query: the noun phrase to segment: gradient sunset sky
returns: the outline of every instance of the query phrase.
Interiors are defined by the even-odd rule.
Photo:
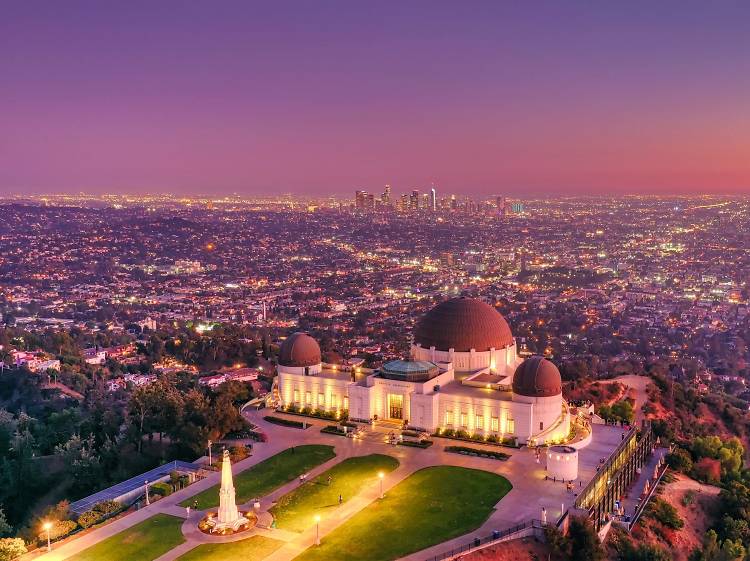
[[[357,187],[379,192],[387,182],[398,192],[435,183],[442,193],[530,195],[567,194],[750,192],[750,1],[547,2],[323,1],[50,1],[3,1],[0,19],[0,194],[78,192],[269,193],[288,192],[307,194],[352,193]]]

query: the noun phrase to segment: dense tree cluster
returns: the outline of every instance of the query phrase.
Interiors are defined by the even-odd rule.
[[[63,498],[76,499],[174,458],[192,460],[204,453],[208,438],[219,440],[229,433],[246,428],[237,406],[251,398],[250,386],[239,382],[224,383],[215,391],[198,384],[196,377],[186,374],[161,376],[153,383],[113,393],[104,391],[101,382],[90,387],[83,403],[60,399],[45,399],[36,385],[38,377],[21,370],[4,372],[3,380],[19,391],[31,387],[38,398],[23,410],[0,409],[0,505],[9,524],[26,536],[31,536],[38,525],[40,507]]]

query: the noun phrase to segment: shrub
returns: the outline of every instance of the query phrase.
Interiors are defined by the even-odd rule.
[[[621,553],[620,558],[623,561],[669,561],[673,558],[667,551],[662,548],[655,545],[642,544],[637,547],[630,545]]]
[[[695,478],[705,482],[714,483],[719,483],[721,476],[721,465],[720,461],[708,457],[704,457],[694,464],[693,471]]]
[[[433,441],[424,439],[419,441],[407,440],[401,441],[397,444],[404,446],[423,448],[427,448],[433,445]]]
[[[691,490],[686,491],[684,495],[681,500],[681,504],[684,506],[688,506],[694,503],[695,499],[696,491],[691,489]]]
[[[120,511],[122,508],[122,504],[117,501],[113,500],[106,500],[95,504],[92,510],[99,512],[103,514],[111,514]]]
[[[246,446],[243,445],[239,446],[232,446],[230,449],[230,457],[233,464],[244,459],[248,457],[250,454]]]
[[[99,522],[104,518],[104,514],[93,509],[83,512],[78,518],[78,524],[83,528],[87,528]]]
[[[321,429],[322,434],[323,433],[332,434],[341,436],[345,436],[345,434],[346,434],[342,428],[337,426],[338,425],[329,425]]]
[[[23,540],[19,538],[0,538],[0,561],[11,561],[28,552]]]
[[[170,495],[172,492],[172,487],[168,483],[158,482],[150,486],[150,491],[154,494],[159,495],[164,497]]]
[[[75,530],[78,526],[77,522],[70,520],[58,520],[53,522],[49,533],[50,539],[54,540],[66,536]],[[47,532],[43,530],[38,536],[39,541],[46,541],[47,537]]]
[[[656,498],[652,502],[649,508],[649,514],[656,520],[665,526],[672,529],[677,530],[681,529],[684,525],[675,507],[662,499]]]

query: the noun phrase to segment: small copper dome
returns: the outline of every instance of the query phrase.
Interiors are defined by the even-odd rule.
[[[281,366],[294,367],[305,367],[322,363],[320,346],[310,335],[300,332],[296,332],[287,338],[281,345],[279,353],[279,363]]]
[[[453,349],[457,352],[467,352],[473,349],[479,352],[489,351],[491,348],[500,349],[514,345],[514,339],[509,326],[504,318],[495,308],[480,300],[464,297],[450,299],[435,306],[421,318],[414,331],[414,342],[425,348],[435,347],[438,351],[446,351]]]
[[[512,393],[529,397],[550,397],[562,394],[562,385],[561,376],[557,367],[551,362],[539,356],[534,356],[525,360],[519,365],[514,374],[512,386]]]

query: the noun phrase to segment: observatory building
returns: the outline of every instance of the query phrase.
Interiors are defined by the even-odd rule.
[[[514,438],[520,443],[542,444],[565,441],[570,431],[570,418],[567,405],[563,399],[560,372],[551,362],[541,357],[532,357],[522,361],[517,355],[515,340],[505,319],[495,308],[479,300],[462,297],[443,301],[425,314],[416,326],[409,359],[391,361],[371,373],[322,362],[318,343],[306,333],[296,333],[285,340],[280,349],[278,371],[278,388],[282,406],[337,412],[347,411],[350,419],[367,422],[394,421],[428,431],[452,430],[485,437]]]

